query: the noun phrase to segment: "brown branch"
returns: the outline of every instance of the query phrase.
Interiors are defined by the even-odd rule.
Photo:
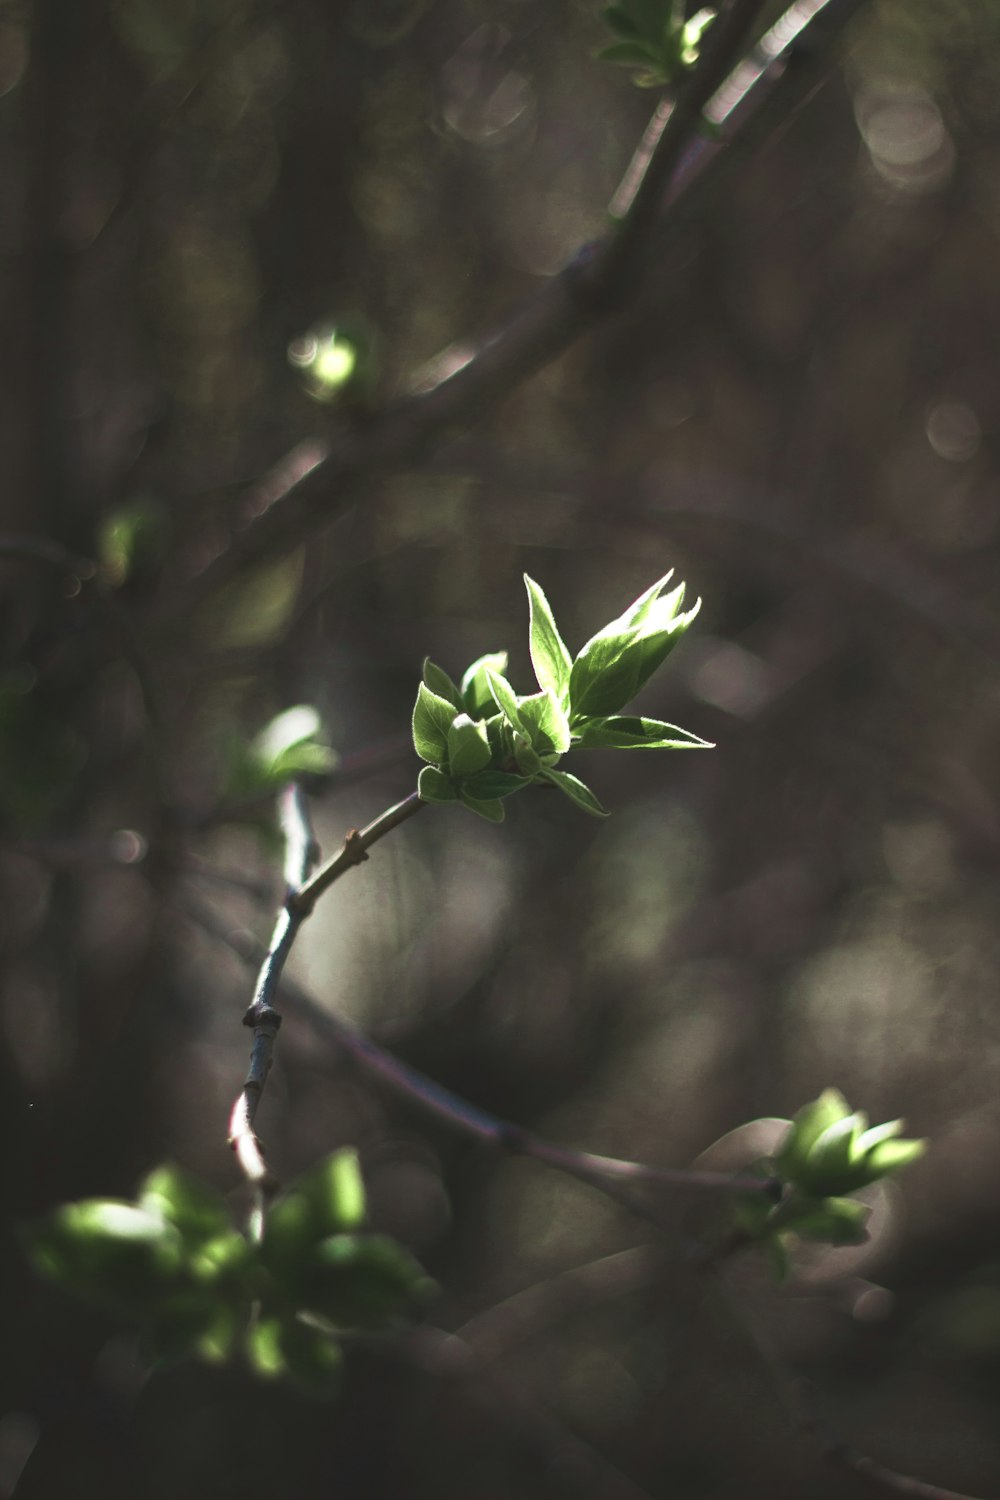
[[[283,1001],[300,1014],[314,1031],[365,1072],[423,1110],[464,1133],[509,1154],[526,1156],[585,1183],[660,1230],[674,1228],[659,1210],[629,1190],[636,1187],[664,1187],[742,1194],[773,1196],[777,1187],[771,1179],[667,1167],[573,1150],[552,1143],[467,1101],[402,1061],[354,1029],[280,972],[289,947],[287,927],[280,919],[261,969],[255,1000],[266,991],[266,1012],[273,1025],[275,992],[279,979]],[[182,903],[185,914],[247,964],[256,964],[259,955],[200,903]],[[255,1148],[247,1146],[247,1160],[256,1173],[271,1181],[254,1151],[259,1152],[259,1142]],[[277,943],[288,943],[279,962],[275,959]],[[270,1037],[268,1055],[274,1048]],[[236,1107],[242,1108],[242,1093]]]
[[[173,610],[166,606],[164,623],[181,620],[193,605],[241,570],[298,541],[345,509],[368,483],[417,463],[449,436],[462,429],[590,330],[612,310],[606,281],[621,276],[620,266],[647,265],[661,258],[686,229],[696,209],[760,134],[787,120],[815,90],[833,42],[865,0],[799,0],[758,44],[752,61],[739,58],[756,0],[739,7],[740,25],[723,26],[694,71],[681,102],[650,149],[642,185],[626,215],[625,251],[614,251],[615,239],[584,249],[561,275],[553,278],[494,335],[459,351],[447,351],[419,391],[390,405],[361,428],[296,449],[250,494],[226,550],[203,571]],[[701,102],[714,90],[707,113],[725,131],[726,143],[699,138]],[[733,70],[726,84],[717,87],[728,66]],[[633,295],[631,279],[623,292]]]

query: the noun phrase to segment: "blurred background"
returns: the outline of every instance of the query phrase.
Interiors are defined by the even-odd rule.
[[[424,653],[457,674],[482,651],[509,647],[513,682],[529,690],[524,569],[542,582],[573,650],[671,565],[705,606],[641,707],[718,743],[707,755],[580,755],[577,768],[614,815],[599,825],[556,798],[516,798],[501,829],[437,808],[397,832],[325,899],[297,945],[291,970],[320,1002],[469,1100],[567,1145],[681,1166],[745,1121],[789,1114],[830,1084],[878,1121],[902,1115],[934,1148],[883,1203],[870,1247],[813,1261],[780,1293],[749,1263],[730,1273],[741,1306],[780,1356],[806,1375],[835,1430],[885,1463],[955,1489],[998,1492],[995,1415],[1000,1371],[998,906],[1000,899],[1000,10],[989,0],[870,0],[810,103],[756,149],[653,273],[639,300],[410,472],[375,483],[320,536],[231,586],[167,631],[148,624],[225,540],[247,489],[296,446],[365,417],[328,401],[310,358],[336,330],[369,349],[370,401],[417,386],[426,361],[497,325],[595,234],[652,106],[622,72],[592,59],[605,37],[591,0],[4,0],[0,7],[1,526],[100,559],[103,594],[20,555],[0,560],[0,941],[3,957],[0,1497],[511,1500],[516,1497],[849,1497],[872,1492],[792,1430],[758,1357],[681,1262],[662,1259],[651,1231],[581,1185],[488,1151],[366,1080],[290,1011],[259,1125],[284,1180],[338,1145],[359,1145],[378,1225],[405,1240],[443,1286],[429,1324],[466,1332],[480,1360],[464,1371],[433,1334],[354,1351],[342,1400],[325,1407],[234,1370],[181,1366],[149,1377],[128,1331],[34,1280],[13,1226],[70,1197],[127,1195],[165,1157],[204,1174],[246,1209],[224,1135],[246,1067],[251,973],[220,939],[266,938],[281,885],[271,807],[237,797],[240,748],[280,709],[315,703],[341,763],[314,801],[326,851],[416,783],[407,725]],[[677,1195],[678,1220],[709,1234],[719,1206]]]

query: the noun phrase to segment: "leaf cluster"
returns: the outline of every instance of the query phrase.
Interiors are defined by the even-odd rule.
[[[851,1195],[917,1160],[926,1150],[926,1141],[902,1138],[905,1122],[898,1119],[870,1128],[866,1113],[853,1110],[837,1089],[827,1089],[815,1100],[803,1107],[792,1120],[777,1155],[756,1165],[761,1174],[775,1178],[781,1186],[780,1200],[770,1203],[759,1197],[742,1201],[736,1210],[740,1232],[766,1248],[780,1280],[787,1276],[789,1249],[797,1238],[837,1246],[863,1243],[867,1239],[868,1206]]]
[[[504,820],[504,799],[533,784],[554,786],[585,812],[598,816],[606,815],[593,791],[575,776],[558,768],[562,755],[574,748],[653,749],[709,748],[706,741],[672,724],[620,712],[666,658],[697,613],[700,603],[683,612],[684,584],[664,595],[670,573],[646,590],[626,611],[591,638],[573,659],[563,640],[541,587],[525,574],[529,603],[529,647],[539,691],[518,696],[507,677],[507,652],[488,653],[471,664],[457,685],[442,668],[427,659],[412,716],[414,750],[425,763],[418,782],[419,796],[426,802],[458,802],[492,823]]]
[[[354,1329],[377,1330],[392,1326],[427,1298],[434,1287],[416,1261],[396,1240],[364,1230],[367,1200],[355,1153],[346,1149],[329,1156],[297,1180],[270,1208],[261,1242],[251,1242],[234,1228],[222,1198],[200,1179],[170,1164],[158,1168],[143,1181],[135,1201],[93,1200],[66,1204],[24,1232],[26,1247],[35,1268],[70,1292],[140,1324],[145,1352],[156,1363],[190,1356],[219,1364],[241,1355],[263,1377],[286,1376],[318,1395],[337,1389],[342,1357],[338,1333]]]
[[[672,86],[697,62],[704,33],[715,19],[716,12],[708,8],[699,9],[690,19],[686,17],[684,0],[623,0],[602,9],[602,17],[615,40],[598,52],[597,58],[633,69],[633,82],[641,87],[660,88]]]

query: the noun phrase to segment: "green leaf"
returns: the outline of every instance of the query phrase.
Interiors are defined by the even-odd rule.
[[[615,715],[638,691],[667,656],[698,612],[700,600],[687,612],[680,611],[685,589],[682,583],[668,595],[661,597],[655,592],[666,583],[664,579],[640,596],[622,616],[612,622],[585,644],[573,664],[570,683],[571,714],[573,718]]]
[[[423,681],[427,688],[436,695],[452,703],[456,711],[462,709],[463,705],[461,693],[459,689],[448,674],[427,657],[423,664]]]
[[[168,1292],[183,1285],[184,1246],[179,1231],[158,1215],[117,1200],[88,1200],[64,1205],[25,1233],[28,1254],[36,1269],[68,1290],[123,1312],[138,1313],[158,1304]]]
[[[200,1244],[191,1256],[190,1269],[195,1279],[203,1283],[212,1283],[217,1289],[234,1290],[243,1279],[254,1258],[254,1249],[245,1238],[233,1229],[224,1234]]]
[[[555,786],[580,808],[592,815],[602,817],[608,816],[595,795],[584,783],[571,774],[545,767],[538,773],[539,779],[544,780]]]
[[[432,765],[425,765],[419,773],[417,790],[421,801],[442,804],[458,801],[458,791],[449,777]]]
[[[804,1199],[797,1203],[790,1201],[782,1205],[780,1210],[783,1227],[801,1238],[837,1245],[860,1244],[868,1238],[866,1225],[871,1208],[855,1199],[838,1197],[826,1197],[819,1200]]]
[[[504,821],[505,815],[502,801],[498,799],[480,799],[473,796],[463,787],[460,791],[460,800],[468,809],[484,819],[492,823],[499,823]]]
[[[196,1246],[232,1232],[231,1220],[221,1195],[198,1177],[172,1164],[166,1164],[152,1171],[140,1185],[137,1201],[140,1209],[175,1225],[188,1247]]]
[[[889,1139],[877,1144],[868,1151],[863,1163],[863,1178],[857,1185],[862,1186],[880,1179],[913,1163],[926,1153],[928,1143],[921,1139]]]
[[[460,777],[471,775],[487,766],[492,758],[486,726],[483,720],[474,721],[467,714],[461,713],[454,718],[448,732],[448,755],[450,772],[453,776]]]
[[[314,739],[322,733],[322,723],[317,710],[312,705],[302,704],[290,708],[277,715],[257,734],[251,744],[251,750],[255,758],[264,765],[273,765],[281,756],[294,747]]]
[[[797,1112],[776,1159],[776,1170],[788,1182],[797,1182],[799,1172],[806,1162],[814,1144],[828,1127],[851,1114],[850,1107],[837,1089],[827,1089],[814,1101],[806,1105]]]
[[[574,735],[575,744],[580,748],[663,749],[713,748],[712,744],[677,726],[654,719],[636,716],[615,716],[584,720]]]
[[[412,730],[414,747],[419,757],[428,763],[438,764],[447,762],[448,744],[448,731],[455,716],[455,710],[448,700],[429,690],[422,681],[419,686],[413,713]]]
[[[517,732],[513,736],[512,750],[514,759],[519,771],[529,778],[534,776],[542,769],[543,763],[539,754],[535,751],[526,735]]]
[[[245,1347],[248,1363],[258,1376],[270,1379],[281,1377],[286,1372],[286,1360],[282,1344],[283,1320],[278,1318],[260,1318],[251,1325],[246,1334]]]
[[[542,589],[525,572],[524,579],[529,599],[529,645],[531,658],[537,681],[541,690],[550,690],[558,702],[566,702],[572,659],[561,637],[548,601]]]
[[[863,1113],[854,1113],[829,1126],[811,1148],[804,1166],[799,1170],[796,1181],[809,1194],[820,1197],[850,1193],[864,1184],[864,1168],[853,1160],[855,1139],[865,1129],[867,1122]]]
[[[292,1298],[315,1254],[317,1244],[330,1235],[358,1228],[363,1223],[366,1209],[364,1187],[355,1151],[341,1150],[327,1157],[301,1176],[268,1210],[260,1252],[261,1260]]]
[[[491,769],[486,769],[469,778],[463,789],[478,801],[486,800],[490,801],[507,797],[531,785],[531,778]]]
[[[530,738],[528,729],[520,715],[518,699],[507,679],[491,669],[486,668],[486,678],[493,701],[512,727]]]
[[[521,723],[533,749],[542,756],[563,754],[570,749],[571,737],[569,722],[554,691],[548,688],[538,694],[517,699],[517,708]]]
[[[488,672],[492,671],[502,676],[506,672],[508,664],[508,652],[503,651],[485,654],[472,663],[463,676],[461,686],[462,705],[472,718],[481,718],[493,712],[493,700],[488,681]]]
[[[329,1237],[319,1245],[309,1277],[303,1289],[303,1307],[320,1315],[342,1328],[380,1328],[395,1321],[431,1295],[435,1289],[423,1269],[403,1247],[387,1236],[342,1234]]]

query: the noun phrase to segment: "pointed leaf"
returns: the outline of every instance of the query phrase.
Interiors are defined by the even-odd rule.
[[[460,690],[447,673],[427,657],[423,664],[423,680],[428,689],[440,697],[453,704],[455,710],[461,710],[463,706]]]
[[[493,700],[512,727],[530,738],[530,731],[520,715],[518,699],[507,679],[487,667],[486,674],[488,684]]]
[[[546,689],[539,694],[518,698],[517,703],[518,712],[533,749],[540,755],[562,754],[569,750],[571,743],[570,725],[553,689]]]
[[[868,1181],[875,1181],[893,1172],[908,1166],[926,1153],[928,1141],[920,1139],[890,1139],[877,1144],[869,1153],[864,1163]]]
[[[814,1144],[827,1128],[852,1113],[842,1093],[835,1089],[827,1089],[817,1099],[802,1107],[795,1116],[776,1159],[776,1166],[781,1176],[792,1182],[797,1181],[797,1173],[805,1163]]]
[[[707,742],[691,732],[674,725],[654,719],[636,716],[615,716],[584,720],[574,735],[575,744],[581,748],[662,749],[714,748],[711,742]]]
[[[584,783],[571,774],[549,768],[543,768],[538,774],[538,778],[554,785],[581,809],[592,815],[602,817],[608,816],[595,795]]]
[[[529,598],[529,639],[531,660],[539,686],[543,690],[550,690],[559,702],[566,702],[572,659],[559,633],[551,608],[543,591],[528,575],[523,575]]]
[[[472,663],[463,676],[461,686],[462,705],[472,718],[487,717],[493,710],[493,701],[488,682],[488,671],[493,671],[501,676],[506,672],[508,664],[508,652],[503,651],[485,654]]]
[[[421,681],[413,713],[412,730],[414,747],[419,757],[428,763],[439,764],[447,761],[448,748],[447,743],[448,730],[455,715],[455,709],[448,701],[430,690]]]

